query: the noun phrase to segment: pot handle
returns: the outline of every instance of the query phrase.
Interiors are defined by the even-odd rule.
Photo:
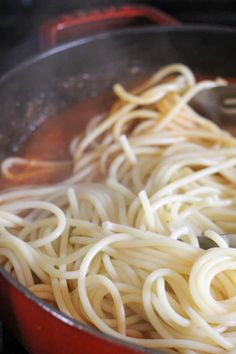
[[[180,25],[180,22],[171,16],[158,9],[147,6],[127,5],[129,6],[113,7],[97,10],[93,10],[88,12],[80,11],[73,12],[48,21],[41,26],[39,33],[39,44],[40,50],[46,50],[52,48],[61,43],[74,39],[106,31],[133,26],[148,23],[146,22],[162,25]]]

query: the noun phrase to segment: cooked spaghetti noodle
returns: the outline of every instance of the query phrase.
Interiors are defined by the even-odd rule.
[[[95,327],[105,333],[148,348],[160,349],[167,352],[188,354],[233,352],[236,347],[236,249],[230,248],[222,234],[236,232],[236,139],[205,118],[196,113],[188,104],[194,95],[205,88],[227,84],[221,80],[196,82],[192,71],[183,65],[173,64],[160,70],[145,83],[130,94],[120,85],[115,85],[114,90],[119,99],[108,115],[96,119],[91,122],[85,132],[72,141],[70,149],[75,173],[67,179],[54,185],[22,187],[2,191],[0,195],[0,261],[2,266],[37,296],[60,309],[66,315]],[[12,164],[26,164],[25,160],[14,158],[2,163],[2,172],[6,178],[13,178]],[[199,247],[199,235],[214,240],[216,247],[206,251]],[[56,162],[33,161],[34,166],[58,167]]]

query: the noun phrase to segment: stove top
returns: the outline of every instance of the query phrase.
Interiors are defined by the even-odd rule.
[[[47,20],[56,16],[76,10],[89,10],[95,8],[97,9],[113,5],[127,5],[127,2],[123,0],[112,1],[108,0],[91,0],[86,2],[82,0],[49,0],[45,1],[37,0],[1,0],[0,5],[0,74],[2,74],[17,64],[30,57],[38,53],[39,49],[38,36],[38,31],[41,25]],[[236,0],[190,0],[159,0],[157,4],[155,0],[137,1],[130,0],[128,4],[143,4],[152,6],[161,9],[185,24],[204,24],[230,26],[236,27]],[[9,354],[28,354],[4,327],[0,334],[0,353]]]

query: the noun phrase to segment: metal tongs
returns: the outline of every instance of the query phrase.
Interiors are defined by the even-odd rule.
[[[205,250],[212,248],[217,247],[216,243],[212,240],[209,238],[202,235],[197,237],[199,238],[198,239],[200,248],[201,248]],[[228,246],[232,248],[236,248],[236,234],[223,234],[225,235],[221,235],[224,239],[228,245]]]
[[[230,84],[225,86],[221,86],[200,91],[197,95],[192,98],[190,102],[190,106],[203,116],[209,118],[214,122],[220,125],[229,125],[236,126],[236,84]]]
[[[195,109],[199,113],[205,117],[210,119],[216,123],[223,126],[227,125],[236,128],[236,84],[230,84],[226,86],[221,86],[214,88],[207,89],[203,90],[196,95],[190,102],[191,107]],[[206,250],[217,246],[215,242],[208,238],[203,236],[198,237],[199,244],[201,248]],[[222,236],[228,245],[229,247],[236,248],[236,234],[224,234]]]

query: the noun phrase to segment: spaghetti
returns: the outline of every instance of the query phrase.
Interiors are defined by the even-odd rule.
[[[236,231],[236,139],[205,118],[197,114],[188,103],[194,95],[205,88],[226,84],[223,80],[197,82],[190,69],[179,63],[162,68],[144,84],[129,94],[121,85],[115,85],[114,90],[119,100],[112,108],[110,114],[97,118],[91,122],[85,132],[73,140],[70,147],[74,172],[70,177],[56,184],[45,186],[26,186],[2,191],[0,197],[0,264],[38,297],[53,305],[70,317],[93,326],[110,335],[148,348],[161,349],[167,352],[188,354],[233,352],[236,347],[236,250],[229,247],[222,235]],[[12,158],[2,164],[2,173],[7,178],[15,178],[11,168],[13,163],[26,164],[27,160]],[[211,239],[216,243],[216,247],[206,251],[199,247],[199,234]],[[30,161],[34,166],[59,167],[57,162]]]

